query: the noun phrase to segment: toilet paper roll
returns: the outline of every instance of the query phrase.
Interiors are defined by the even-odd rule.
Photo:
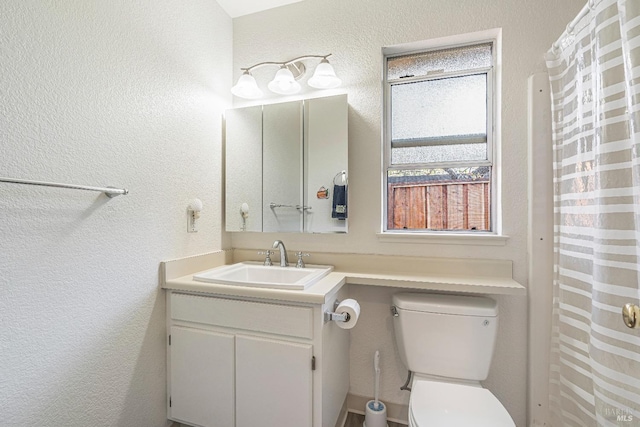
[[[335,311],[336,313],[340,314],[345,313],[349,314],[349,320],[345,322],[340,321],[336,322],[339,327],[343,329],[349,329],[353,328],[356,324],[358,320],[360,313],[360,308],[359,304],[356,300],[352,299],[344,299],[338,306]]]

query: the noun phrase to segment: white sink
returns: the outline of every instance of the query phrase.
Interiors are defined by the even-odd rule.
[[[242,262],[234,264],[222,266],[196,274],[192,279],[198,281],[229,285],[271,288],[293,290],[303,290],[309,287],[333,270],[333,266],[308,265],[304,268],[274,266],[265,266],[257,262]]]

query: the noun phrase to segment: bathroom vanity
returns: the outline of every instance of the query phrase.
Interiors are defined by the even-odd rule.
[[[334,266],[334,270],[307,288],[299,290],[252,287],[198,281],[193,278],[214,267],[257,260],[256,250],[233,249],[161,263],[162,283],[167,299],[168,418],[186,425],[208,427],[250,427],[259,426],[334,427],[342,421],[347,409],[346,399],[349,388],[349,349],[350,331],[342,329],[334,322],[326,320],[324,313],[334,311],[334,302],[348,297],[348,284],[429,291],[499,295],[526,295],[526,289],[511,278],[511,261],[495,260],[464,260],[353,254],[311,254],[314,263]]]
[[[216,291],[221,285],[201,284],[211,292],[192,292],[176,289],[167,291],[168,367],[168,418],[187,425],[207,427],[279,427],[283,426],[310,427],[334,427],[346,409],[344,405],[349,385],[349,333],[332,322],[326,322],[323,312],[332,308],[334,300],[346,298],[345,289],[339,284],[329,287],[324,295],[315,292],[256,289],[258,297],[249,296],[253,289],[243,288],[244,295],[234,295],[234,286],[226,286],[226,291]]]

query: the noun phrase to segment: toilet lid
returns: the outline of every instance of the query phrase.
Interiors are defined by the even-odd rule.
[[[411,390],[409,416],[414,426],[425,427],[438,427],[442,426],[451,427],[515,427],[515,424],[506,410],[494,395],[489,391],[481,387],[422,380],[414,382]]]

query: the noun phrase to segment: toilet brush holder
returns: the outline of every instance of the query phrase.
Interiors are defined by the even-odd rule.
[[[375,409],[375,403],[374,399],[367,402],[365,410],[365,419],[363,427],[388,427],[387,420],[387,412],[386,405],[382,402],[378,401],[378,409]]]

